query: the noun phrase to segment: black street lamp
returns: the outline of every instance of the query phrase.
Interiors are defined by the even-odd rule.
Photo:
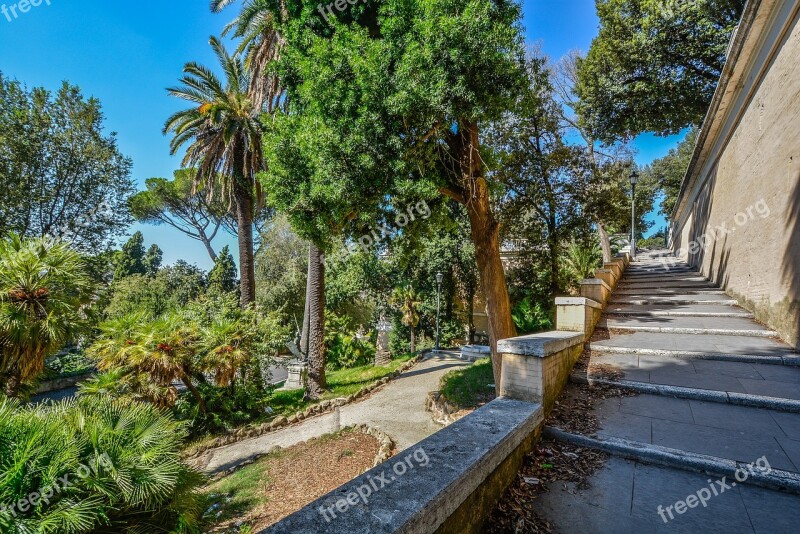
[[[443,273],[439,272],[436,274],[437,288],[437,304],[436,327],[436,331],[435,350],[438,351],[440,350],[440,303],[441,291],[443,279]]]
[[[635,188],[640,176],[635,170],[630,174],[630,179],[632,194],[631,217],[631,222],[632,226],[631,231],[631,254],[632,260],[636,261],[636,223],[635,200]]]

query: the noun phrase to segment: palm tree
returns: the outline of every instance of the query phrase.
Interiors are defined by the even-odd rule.
[[[210,196],[220,195],[235,207],[238,231],[240,278],[241,291],[240,304],[245,308],[255,300],[255,284],[253,238],[253,223],[255,207],[260,204],[262,194],[256,175],[263,168],[261,112],[263,108],[247,93],[251,84],[252,74],[245,66],[239,54],[229,55],[218,38],[211,36],[210,43],[226,76],[225,84],[207,68],[194,62],[186,63],[180,87],[168,88],[169,94],[196,104],[196,106],[173,114],[165,124],[164,133],[174,132],[171,144],[172,155],[189,143],[182,165],[197,168],[196,180]]]
[[[252,73],[249,89],[250,96],[257,102],[265,106],[267,112],[273,112],[282,101],[283,91],[276,73],[268,69],[278,59],[283,45],[283,39],[277,31],[275,18],[269,0],[248,0],[243,6],[239,15],[223,30],[223,35],[228,35],[241,40],[236,52],[244,55],[245,65]],[[234,3],[235,0],[211,0],[211,11],[217,13]]]
[[[398,307],[403,315],[402,320],[402,324],[410,328],[410,351],[415,353],[415,328],[419,325],[420,319],[418,309],[421,303],[419,296],[411,286],[407,286],[395,289],[390,300],[391,304]]]
[[[43,371],[45,358],[78,335],[86,325],[83,308],[91,299],[94,287],[82,257],[66,245],[48,238],[23,239],[13,235],[0,241],[0,385],[10,397],[18,395],[20,387],[36,378]]]

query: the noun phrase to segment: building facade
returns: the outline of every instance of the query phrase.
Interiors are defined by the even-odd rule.
[[[800,0],[750,0],[729,48],[728,59],[711,106],[701,129],[694,155],[671,218],[670,237],[673,251],[708,277],[755,314],[757,319],[780,333],[782,338],[795,347],[800,347],[800,22]]]

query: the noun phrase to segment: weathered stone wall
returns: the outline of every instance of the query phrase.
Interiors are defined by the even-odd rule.
[[[733,68],[732,82],[726,93],[727,105],[724,101],[708,128],[711,132],[694,166],[698,174],[695,186],[684,192],[685,206],[676,216],[673,228],[673,250],[756,314],[757,318],[779,332],[785,340],[800,347],[800,60],[800,28],[796,2],[788,2],[758,14],[773,17],[766,21],[756,18],[753,25],[762,24],[742,47],[750,60],[742,64],[741,59]]]

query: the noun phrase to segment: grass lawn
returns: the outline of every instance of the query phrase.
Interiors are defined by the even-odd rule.
[[[272,453],[206,487],[204,493],[207,500],[203,531],[216,534],[237,532],[241,534],[257,532],[359,475],[372,466],[380,445],[376,438],[348,429],[331,434]]]
[[[321,400],[345,397],[355,393],[363,387],[391,374],[412,358],[410,354],[395,357],[388,365],[378,367],[371,365],[326,372],[326,376],[329,390],[325,394]],[[294,390],[292,391],[276,391],[270,400],[269,405],[274,411],[276,415],[291,415],[303,410],[314,403],[302,401],[304,390]]]
[[[443,376],[440,383],[440,392],[450,403],[464,409],[475,408],[495,398],[494,379],[491,361],[488,357],[477,361],[469,367],[452,371]]]

